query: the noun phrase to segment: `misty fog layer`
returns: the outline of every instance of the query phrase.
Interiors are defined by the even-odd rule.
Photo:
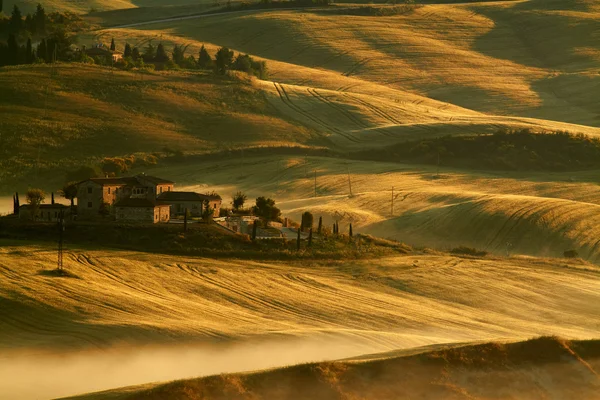
[[[223,373],[247,371],[285,366],[307,362],[339,359],[388,349],[370,344],[351,343],[344,340],[332,340],[289,339],[263,342],[253,344],[247,343],[165,347],[140,347],[86,352],[64,355],[46,355],[18,354],[0,355],[0,400],[12,400],[47,399],[146,383],[165,381]]]

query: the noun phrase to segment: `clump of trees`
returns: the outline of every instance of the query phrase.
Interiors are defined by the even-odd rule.
[[[31,218],[34,219],[37,217],[41,203],[45,200],[46,196],[45,192],[42,189],[29,189],[26,194],[26,200],[29,205]]]
[[[600,168],[600,139],[580,134],[571,134],[567,132],[537,133],[527,129],[501,130],[494,133],[468,136],[451,136],[406,142],[373,151],[367,150],[354,153],[353,157],[360,159],[411,162],[458,167],[512,170],[535,170],[562,171]]]
[[[35,13],[24,16],[18,6],[14,5],[8,18],[0,16],[0,66],[39,63],[47,63],[57,61],[75,61],[79,56],[72,47],[76,33],[86,28],[87,24],[78,16],[69,12],[61,13],[57,12],[47,13],[42,5],[38,4]],[[33,43],[39,43],[34,48]]]
[[[247,197],[243,192],[239,191],[233,195],[232,200],[232,204],[233,210],[237,212],[238,211],[242,209],[244,205],[247,200]]]
[[[275,204],[275,200],[261,196],[257,198],[255,204],[252,208],[252,211],[254,215],[262,219],[266,226],[269,222],[278,220],[281,216],[281,212],[279,208]]]

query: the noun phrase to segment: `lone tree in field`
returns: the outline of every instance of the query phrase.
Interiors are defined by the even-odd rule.
[[[30,212],[32,219],[35,219],[38,213],[40,204],[45,200],[46,196],[45,192],[40,189],[29,189],[26,194],[26,199],[30,207]]]
[[[232,201],[233,210],[238,211],[243,208],[244,205],[247,199],[247,197],[243,192],[239,191],[233,196]]]
[[[217,73],[224,75],[231,66],[233,62],[234,53],[230,49],[226,47],[221,47],[218,51],[216,55],[216,67]]]
[[[308,211],[307,211],[302,214],[301,225],[303,230],[310,229],[312,229],[314,221],[314,219],[313,214]]]
[[[116,49],[116,45],[113,37],[111,40],[110,50],[113,51],[117,50]]]
[[[123,55],[124,58],[132,57],[132,49],[130,44],[126,42]]]
[[[280,217],[281,213],[280,209],[275,206],[275,202],[272,198],[258,197],[256,200],[256,205],[252,209],[253,214],[261,218],[265,222],[265,226],[269,222],[277,219]]]
[[[70,201],[71,212],[74,208],[74,199],[76,198],[77,194],[78,187],[77,186],[77,182],[73,181],[65,184],[62,189],[60,189],[58,193],[63,197],[68,200]]]

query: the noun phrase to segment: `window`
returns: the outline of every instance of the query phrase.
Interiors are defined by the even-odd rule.
[[[108,194],[111,194],[111,189],[109,186],[108,190]]]
[[[88,202],[88,208],[92,208],[92,202]]]
[[[168,189],[169,193],[171,190],[171,188],[169,186]]]
[[[160,193],[164,192],[163,191],[163,189],[161,186],[160,188]]]
[[[92,187],[88,187],[87,192],[89,193],[87,194],[92,194]]]

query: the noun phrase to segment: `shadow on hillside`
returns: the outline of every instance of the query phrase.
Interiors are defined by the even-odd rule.
[[[470,7],[476,12],[493,20],[494,24],[493,29],[475,41],[474,50],[493,57],[532,67],[563,70],[571,72],[600,67],[598,60],[577,50],[583,48],[600,49],[600,37],[596,34],[600,29],[600,19],[589,17],[561,14],[561,11],[571,11],[584,12],[589,9],[580,1],[570,0],[560,1],[533,0],[525,2],[517,2],[513,5],[498,7],[476,6]]]
[[[57,278],[67,278],[82,279],[82,278],[75,274],[65,269],[55,269],[49,270],[43,269],[38,271],[37,275],[38,275]]]

